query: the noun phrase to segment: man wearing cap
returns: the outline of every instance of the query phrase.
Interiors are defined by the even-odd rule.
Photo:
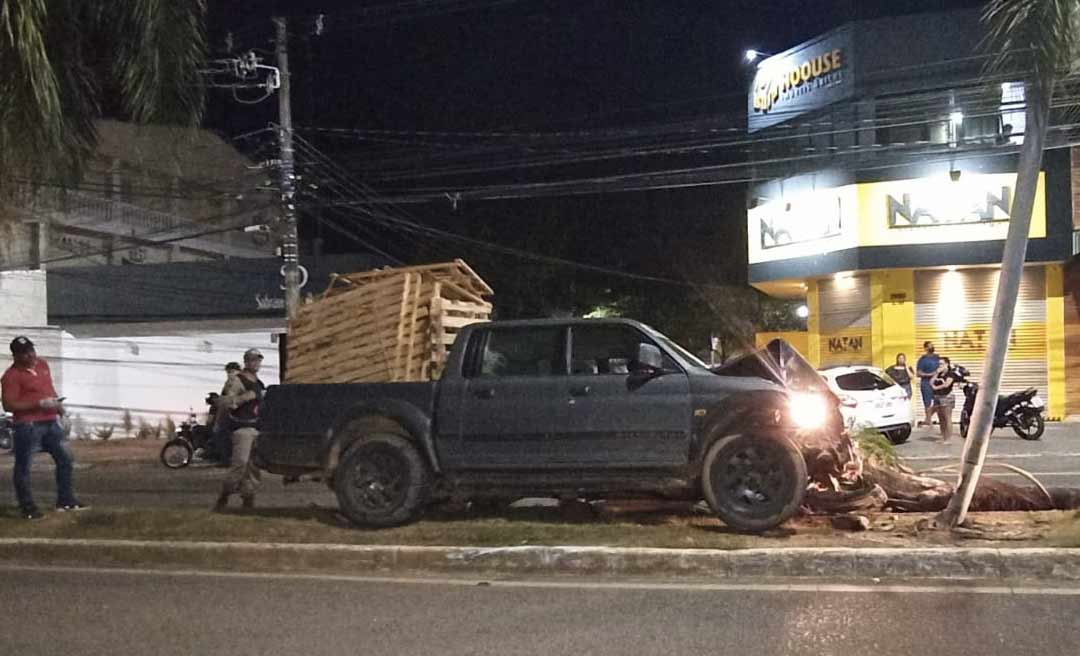
[[[14,415],[15,426],[14,445],[15,460],[14,469],[14,487],[22,516],[27,519],[38,519],[42,516],[33,500],[30,473],[32,455],[39,450],[49,453],[54,460],[57,491],[57,511],[81,510],[85,507],[76,499],[73,489],[73,458],[65,443],[65,437],[59,422],[63,409],[52,382],[50,368],[45,361],[37,357],[33,342],[25,336],[18,336],[10,344],[14,362],[0,378],[3,408]]]
[[[226,507],[232,494],[239,493],[244,508],[253,508],[256,490],[260,477],[259,470],[251,464],[250,459],[257,435],[258,408],[266,388],[257,375],[264,356],[256,349],[250,349],[244,353],[244,368],[239,374],[228,381],[222,395],[225,407],[229,409],[228,421],[232,430],[232,452],[230,468],[214,507],[214,511],[221,511]]]

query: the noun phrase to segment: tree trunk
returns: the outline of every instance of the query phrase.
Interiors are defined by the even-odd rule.
[[[1052,79],[1027,83],[1026,88],[1026,126],[1019,158],[1014,200],[1012,206],[987,350],[984,361],[981,385],[977,395],[962,458],[956,493],[938,519],[938,524],[956,526],[964,521],[982,470],[988,446],[1002,371],[1013,323],[1015,307],[1025,259],[1031,216],[1035,199],[1049,114],[1053,83]]]

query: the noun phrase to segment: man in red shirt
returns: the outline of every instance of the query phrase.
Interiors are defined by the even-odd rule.
[[[81,510],[85,507],[73,495],[73,459],[59,422],[63,409],[53,385],[48,364],[37,357],[33,342],[24,336],[18,336],[9,345],[15,362],[0,378],[0,384],[3,408],[14,415],[14,451],[15,455],[14,476],[14,487],[22,515],[25,519],[37,519],[42,516],[34,502],[30,482],[30,469],[33,454],[40,450],[51,454],[56,467],[57,511]]]

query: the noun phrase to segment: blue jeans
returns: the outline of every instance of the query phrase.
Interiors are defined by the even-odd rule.
[[[42,451],[50,454],[54,460],[57,491],[57,506],[73,505],[77,502],[73,490],[73,457],[65,442],[63,431],[58,421],[21,423],[15,425],[14,434],[14,484],[17,500],[21,509],[27,511],[36,509],[31,490],[31,465],[33,454]]]

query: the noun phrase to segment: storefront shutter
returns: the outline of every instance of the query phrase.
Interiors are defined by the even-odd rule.
[[[819,284],[819,326],[821,337],[821,368],[856,364],[869,365],[872,361],[871,328],[870,318],[871,308],[869,276],[854,276],[822,280]]]
[[[934,342],[938,355],[949,357],[953,364],[968,367],[975,381],[979,380],[988,341],[999,269],[981,268],[958,271],[916,271],[915,276],[915,314],[917,346],[909,361],[913,364],[921,352],[921,344],[927,340]],[[1046,399],[1048,380],[1046,333],[1046,291],[1045,272],[1042,266],[1030,266],[1025,269],[1020,288],[1009,346],[1000,389],[1003,394],[1035,386]],[[954,419],[958,420],[964,397],[958,386],[954,392],[956,399]]]

